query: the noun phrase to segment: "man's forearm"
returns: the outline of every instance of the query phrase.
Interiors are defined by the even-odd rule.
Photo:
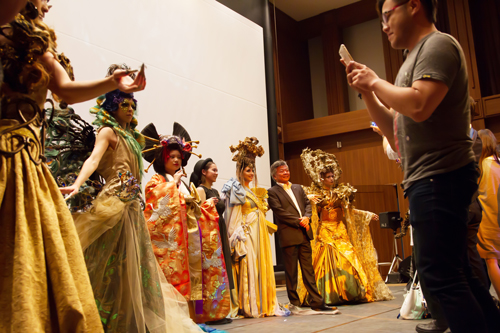
[[[392,111],[388,110],[378,99],[373,92],[368,92],[370,93],[363,94],[363,99],[367,107],[369,113],[374,122],[375,122],[386,138],[388,139],[392,146],[394,141],[393,122],[393,118]]]

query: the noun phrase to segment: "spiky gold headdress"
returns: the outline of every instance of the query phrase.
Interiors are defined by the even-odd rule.
[[[309,148],[305,148],[300,156],[304,167],[305,171],[314,183],[321,188],[324,185],[321,179],[323,175],[329,172],[333,172],[335,179],[335,184],[337,184],[340,177],[342,173],[342,170],[334,154],[327,153],[319,149],[313,151]]]
[[[240,166],[247,165],[252,164],[250,165],[255,165],[255,158],[260,157],[264,154],[264,150],[262,146],[258,146],[259,140],[254,137],[246,137],[244,141],[239,141],[239,144],[236,146],[231,145],[230,148],[232,154],[233,152],[232,160],[236,162]]]

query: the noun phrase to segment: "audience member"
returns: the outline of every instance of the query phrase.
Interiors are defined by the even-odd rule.
[[[490,279],[497,294],[500,295],[500,269],[497,262],[500,258],[500,229],[498,215],[498,192],[500,185],[500,162],[499,157],[496,151],[497,141],[493,133],[489,129],[484,129],[477,132],[482,141],[482,153],[479,161],[480,163],[481,175],[479,183],[479,200],[483,209],[483,213],[481,223],[479,227],[477,248],[480,256],[486,260],[488,273]]]

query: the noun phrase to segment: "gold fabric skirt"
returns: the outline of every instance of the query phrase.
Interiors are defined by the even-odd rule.
[[[102,327],[95,303],[81,248],[72,217],[56,184],[47,166],[43,164],[37,165],[31,160],[27,148],[12,156],[0,153],[0,235],[0,332],[102,332]],[[34,134],[26,128],[21,128],[0,136],[0,149],[10,152],[19,141],[12,138],[13,133],[36,141]],[[18,124],[16,120],[0,120],[0,132]],[[31,155],[40,151],[41,147],[32,143]]]

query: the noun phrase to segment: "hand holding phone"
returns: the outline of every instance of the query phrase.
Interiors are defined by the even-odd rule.
[[[344,44],[341,44],[339,51],[339,54],[344,63],[346,67],[348,65],[350,61],[354,61],[354,60],[348,51]]]

